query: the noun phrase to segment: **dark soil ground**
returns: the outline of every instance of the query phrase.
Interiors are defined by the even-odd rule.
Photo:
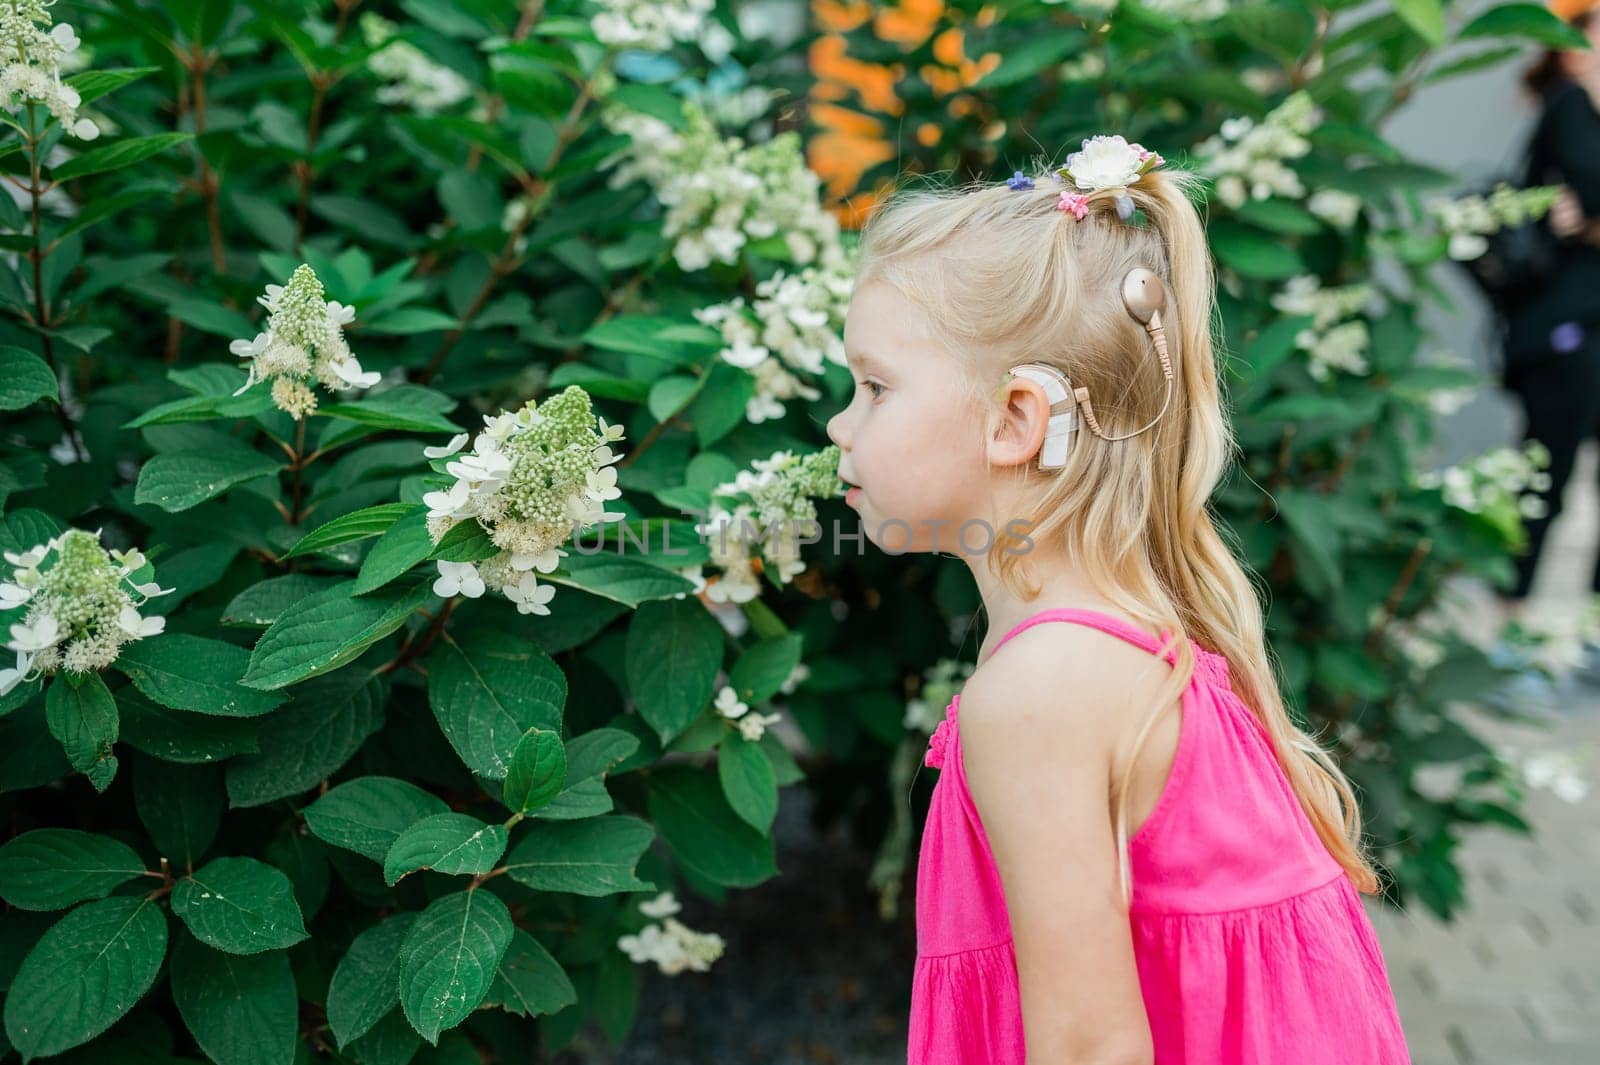
[[[878,919],[876,897],[866,886],[872,856],[853,844],[844,827],[823,834],[811,826],[811,799],[803,787],[785,788],[775,831],[780,876],[756,888],[730,892],[725,906],[713,906],[691,895],[681,896],[687,926],[723,935],[727,950],[708,972],[663,976],[652,965],[644,970],[637,1023],[623,1046],[613,1049],[591,1024],[553,1063],[560,1065],[900,1065],[905,1061],[906,1029],[915,946],[911,890],[903,892],[900,917],[891,925]]]

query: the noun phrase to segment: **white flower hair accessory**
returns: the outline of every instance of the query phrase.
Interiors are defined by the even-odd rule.
[[[1080,192],[1062,191],[1060,208],[1081,221],[1093,200],[1109,197],[1113,199],[1120,219],[1127,222],[1135,208],[1128,189],[1151,170],[1164,164],[1163,156],[1117,135],[1100,135],[1083,140],[1080,151],[1072,153],[1057,173]]]

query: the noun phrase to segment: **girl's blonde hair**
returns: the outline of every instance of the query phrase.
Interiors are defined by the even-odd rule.
[[[1087,387],[1103,432],[1111,437],[1145,426],[1160,410],[1165,383],[1150,335],[1125,309],[1120,290],[1128,270],[1146,266],[1165,282],[1170,298],[1161,313],[1174,368],[1174,394],[1166,412],[1149,431],[1122,441],[1103,441],[1079,423],[1063,469],[1042,472],[1029,465],[1022,475],[1041,483],[1023,518],[1032,543],[1049,543],[1077,561],[1106,598],[1158,630],[1173,632],[1176,666],[1140,730],[1112,800],[1124,900],[1131,898],[1126,799],[1132,769],[1159,714],[1182,695],[1196,664],[1188,636],[1227,658],[1232,686],[1260,720],[1292,788],[1327,849],[1364,894],[1379,891],[1378,879],[1363,846],[1360,811],[1348,779],[1318,742],[1296,725],[1285,708],[1265,638],[1261,600],[1249,576],[1221,537],[1207,506],[1235,448],[1213,350],[1214,274],[1202,221],[1188,196],[1200,178],[1172,167],[1147,172],[1128,191],[1147,224],[1119,220],[1111,200],[1096,200],[1079,221],[1057,208],[1063,186],[1048,167],[1039,167],[1032,190],[981,181],[959,188],[903,188],[873,213],[863,230],[858,285],[881,280],[924,309],[947,350],[964,366],[986,439],[1001,411],[995,397],[1008,367],[1036,361],[1059,368],[1075,387]],[[1041,589],[1022,587],[1023,538],[998,531],[987,561],[1006,584],[1031,601]]]

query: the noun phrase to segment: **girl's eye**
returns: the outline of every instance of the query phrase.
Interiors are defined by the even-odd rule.
[[[860,382],[860,386],[873,390],[871,393],[873,399],[879,398],[884,390],[884,386],[875,381],[867,380]]]

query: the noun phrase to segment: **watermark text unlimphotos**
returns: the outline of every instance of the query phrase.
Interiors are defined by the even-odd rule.
[[[706,511],[690,510],[687,514],[702,519],[691,523],[699,543],[715,542],[718,551],[727,552],[730,543],[752,549],[765,544],[786,548],[791,557],[806,545],[825,544],[834,556],[843,553],[846,544],[854,544],[856,555],[863,555],[868,540],[888,555],[904,553],[913,542],[925,544],[920,550],[980,556],[989,554],[998,539],[995,527],[983,519],[969,519],[952,530],[948,519],[927,519],[916,522],[889,518],[870,530],[861,522],[780,521],[758,524],[744,518],[711,526],[705,521]],[[651,518],[643,522],[619,522],[598,528],[588,527],[586,536],[575,524],[571,546],[580,555],[596,555],[611,549],[617,553],[658,553],[667,557],[691,554],[687,547],[673,545],[673,518]],[[1007,540],[1001,551],[1019,556],[1031,552],[1034,541],[1026,534],[1031,525],[1023,518],[1008,520],[1003,527]],[[928,533],[926,542],[917,536],[919,529]]]

